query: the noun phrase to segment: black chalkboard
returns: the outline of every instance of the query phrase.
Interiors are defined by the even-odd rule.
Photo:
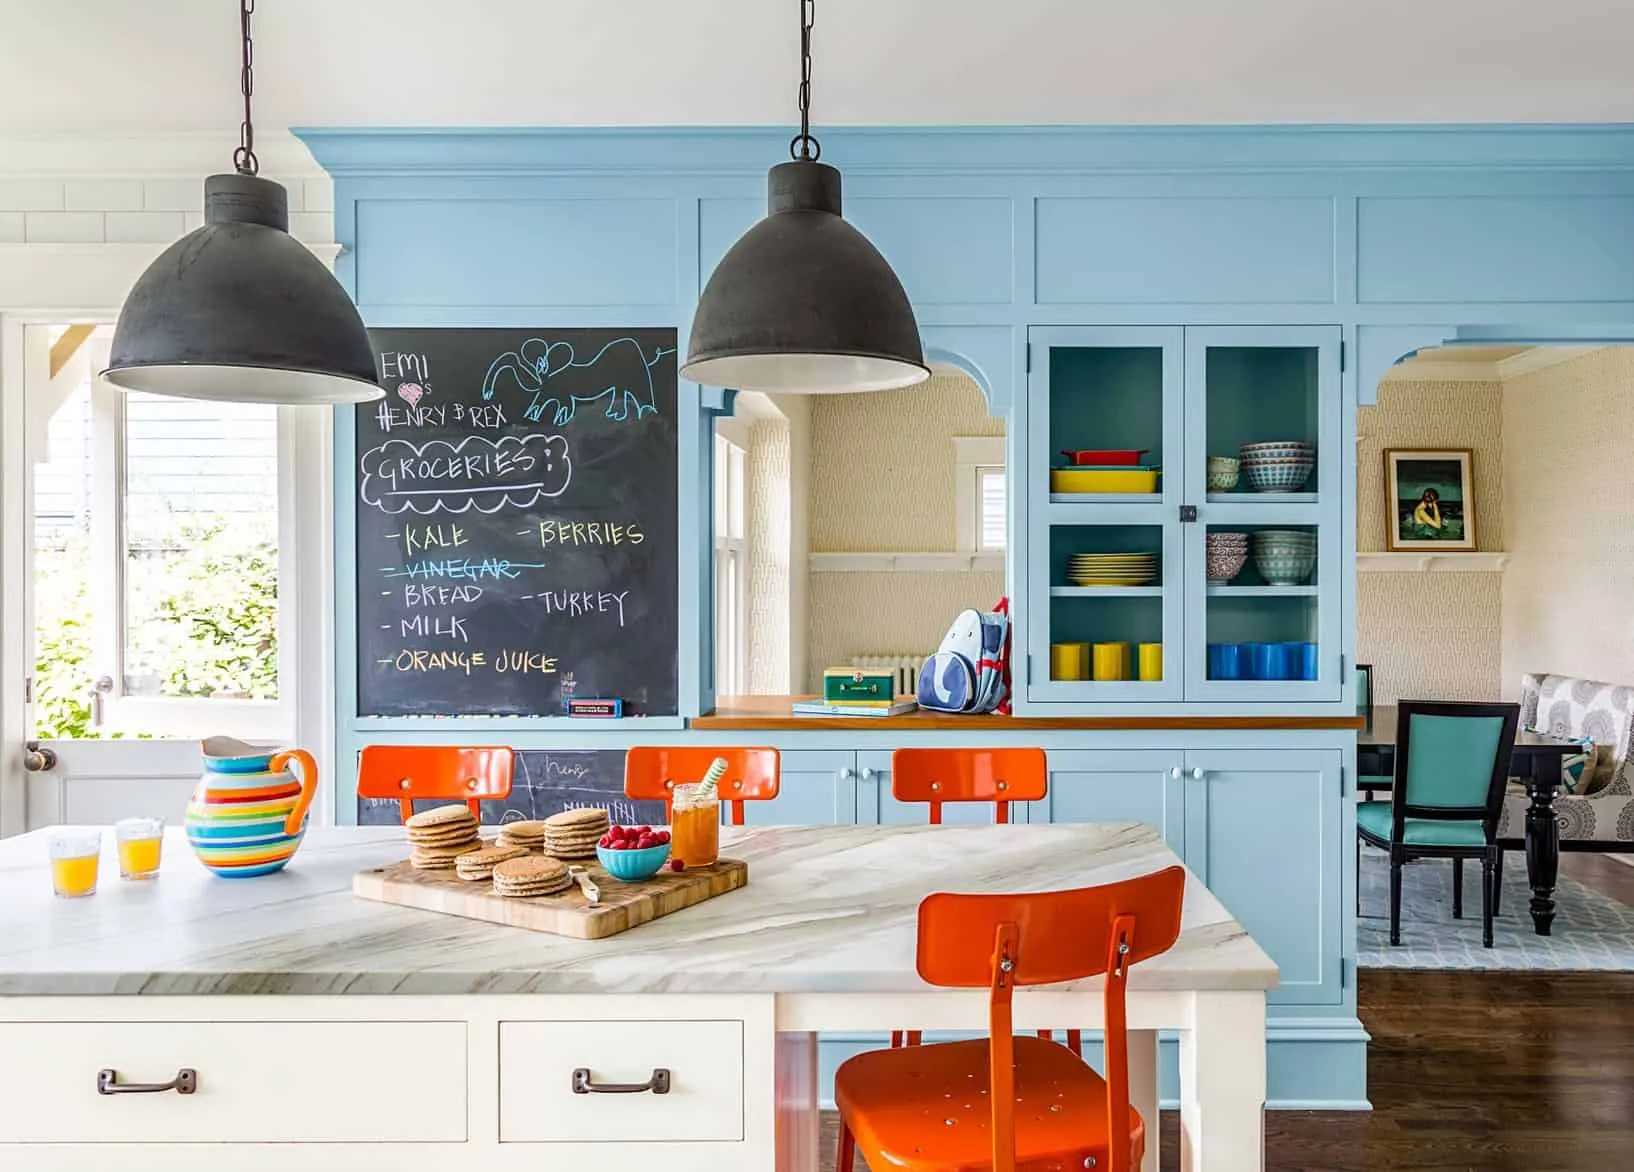
[[[387,398],[356,408],[357,703],[359,715],[561,715],[564,689],[580,698],[620,698],[626,715],[677,715],[677,343],[674,329],[376,329],[371,334]]]
[[[541,819],[566,809],[590,806],[608,808],[612,821],[627,825],[662,825],[666,819],[663,802],[631,801],[623,796],[625,750],[560,751],[554,750],[520,750],[515,752],[511,794],[504,800],[482,802],[481,821],[485,824]],[[358,825],[397,825],[402,817],[397,799],[358,798],[357,815]],[[416,804],[416,811],[447,803],[430,801]]]

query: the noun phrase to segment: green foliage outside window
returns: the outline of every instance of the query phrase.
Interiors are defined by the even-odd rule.
[[[125,681],[127,694],[156,697],[276,699],[278,682],[277,629],[277,550],[266,534],[245,531],[241,519],[192,517],[175,522],[164,536],[132,543],[125,563],[126,593]],[[34,708],[36,736],[49,739],[107,735],[91,723],[92,644],[93,630],[89,589],[92,568],[87,534],[73,531],[58,548],[36,551],[35,569],[36,654]]]

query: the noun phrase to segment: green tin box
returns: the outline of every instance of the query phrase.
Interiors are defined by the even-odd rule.
[[[823,699],[825,703],[836,704],[889,706],[893,700],[896,687],[896,674],[893,670],[844,667],[825,669],[823,679],[824,684]]]

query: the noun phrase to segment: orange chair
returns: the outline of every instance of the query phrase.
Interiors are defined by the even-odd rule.
[[[1126,992],[1129,967],[1170,949],[1179,935],[1186,872],[1172,866],[1154,874],[1093,888],[1019,895],[930,895],[919,907],[917,965],[919,976],[933,986],[990,989],[990,1039],[881,1050],[857,1055],[840,1066],[833,1086],[842,1124],[835,1172],[852,1172],[854,1153],[860,1149],[870,1168],[922,1172],[1058,1167],[1134,1172],[1144,1156],[1148,1125],[1129,1103]],[[1013,988],[1077,980],[1105,974],[1105,1078],[1052,1041],[1011,1035]]]
[[[413,800],[464,800],[473,816],[480,817],[480,802],[484,799],[503,799],[510,793],[513,773],[513,750],[506,746],[470,747],[433,745],[371,745],[361,749],[357,789],[359,796],[373,798],[398,798],[404,822],[413,814]]]
[[[899,802],[927,802],[931,825],[942,825],[942,805],[949,802],[994,802],[996,824],[1010,822],[1010,802],[1044,800],[1049,789],[1046,752],[1039,748],[974,749],[954,748],[908,748],[895,750],[892,757],[892,796]],[[920,1044],[920,1031],[892,1031],[891,1046]],[[1067,1044],[1074,1054],[1081,1054],[1081,1031],[1067,1031]],[[1039,1037],[1050,1038],[1049,1031],[1041,1031]]]
[[[667,747],[640,746],[629,748],[626,757],[625,794],[629,799],[663,801],[668,819],[674,786],[702,780],[716,757],[725,759],[728,767],[718,786],[719,797],[730,806],[732,826],[743,826],[745,819],[744,801],[775,800],[780,790],[780,754],[776,748],[740,748],[701,746]]]

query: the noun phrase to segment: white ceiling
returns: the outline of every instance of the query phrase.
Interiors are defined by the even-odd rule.
[[[1634,121],[1634,3],[1629,0],[995,0],[816,0],[814,112],[818,124],[1132,123]],[[797,3],[784,0],[261,0],[257,15],[257,120],[269,127],[292,125],[635,125],[788,123],[793,114]],[[229,0],[0,0],[0,134],[217,130],[237,123],[237,4]]]

